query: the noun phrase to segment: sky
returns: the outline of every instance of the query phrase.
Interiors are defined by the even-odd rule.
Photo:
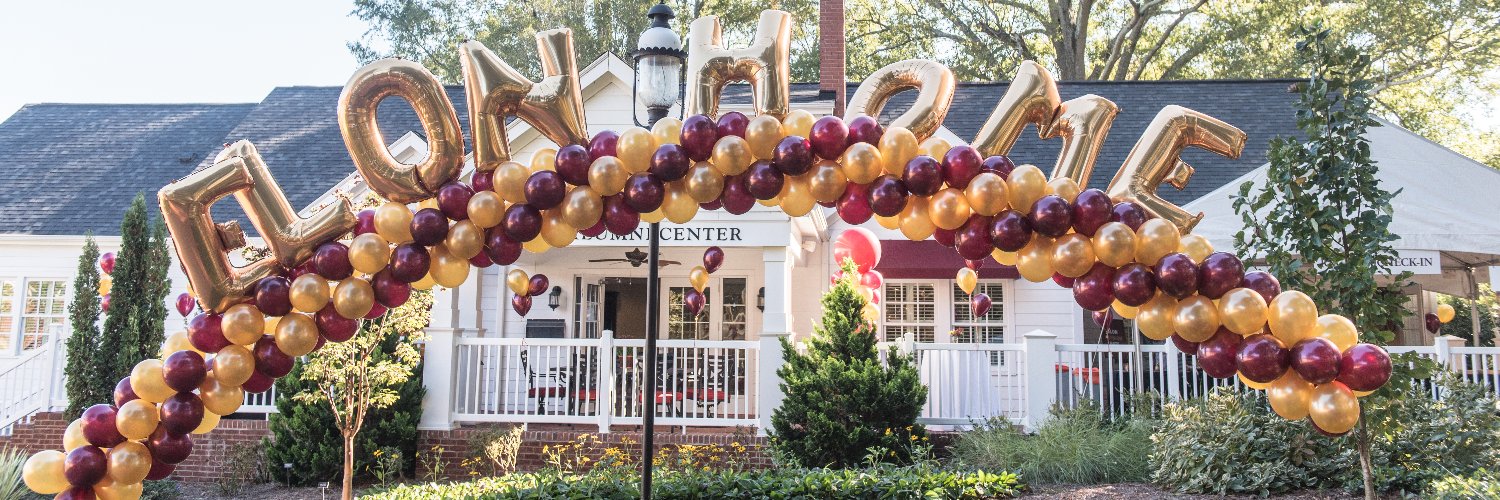
[[[8,4],[0,18],[0,52],[8,69],[0,80],[0,122],[28,103],[51,102],[90,103],[190,103],[259,102],[273,87],[295,85],[342,85],[359,66],[345,44],[362,36],[365,24],[348,15],[353,9],[351,0],[290,0],[222,1],[156,0],[135,2],[83,0],[42,0]]]

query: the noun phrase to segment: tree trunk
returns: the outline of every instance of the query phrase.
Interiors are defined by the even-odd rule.
[[[344,453],[342,487],[342,500],[352,500],[354,497],[353,482],[354,474],[354,458],[355,436],[352,432],[344,432]]]
[[[1359,454],[1365,495],[1366,500],[1375,500],[1369,438],[1366,421],[1363,409],[1361,405],[1360,414],[1359,427],[1357,435],[1357,446]]]

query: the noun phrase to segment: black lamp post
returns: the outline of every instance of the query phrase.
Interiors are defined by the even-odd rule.
[[[669,114],[672,107],[680,102],[682,70],[686,54],[682,49],[681,40],[668,24],[676,15],[664,1],[648,9],[647,17],[651,20],[651,26],[639,36],[637,48],[632,54],[635,64],[633,91],[636,102],[646,109],[646,122],[642,123],[638,112],[632,110],[633,119],[637,125],[648,128]],[[642,416],[643,430],[641,493],[643,499],[651,499],[654,449],[654,422],[657,409],[655,394],[658,374],[656,344],[659,328],[659,311],[660,291],[658,274],[659,266],[659,221],[649,224],[649,240],[645,356],[646,370],[642,400],[648,402]]]

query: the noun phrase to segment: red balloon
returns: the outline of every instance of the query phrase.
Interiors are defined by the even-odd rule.
[[[1092,318],[1096,325],[1106,328],[1113,319],[1113,311],[1107,307],[1103,309],[1092,312]]]
[[[546,292],[549,286],[549,280],[545,274],[538,273],[530,276],[528,283],[528,296],[538,296]]]
[[[129,376],[121,378],[117,384],[113,392],[113,401],[116,407],[122,406],[126,403],[133,400],[140,399],[138,395],[134,392],[133,388],[130,383]]]
[[[471,178],[471,187],[475,192],[488,191],[493,191],[493,171],[475,171]]]
[[[941,165],[936,159],[925,155],[919,155],[909,160],[902,172],[902,178],[907,188],[912,194],[920,196],[929,196],[942,189],[944,180]]]
[[[971,314],[973,318],[979,318],[985,316],[992,306],[992,299],[986,293],[980,292],[972,295],[970,299]]]
[[[543,210],[552,208],[561,203],[566,193],[566,187],[563,179],[557,172],[546,170],[540,170],[532,174],[525,183],[523,189],[527,204]]]
[[[106,455],[99,447],[91,445],[78,447],[66,455],[63,466],[64,477],[72,486],[86,488],[91,487],[103,479],[107,471],[108,460]]]
[[[1157,289],[1155,273],[1148,267],[1137,263],[1130,263],[1118,268],[1115,274],[1113,286],[1115,298],[1127,306],[1138,307],[1146,303],[1155,296]]]
[[[844,273],[842,269],[835,269],[833,273],[830,276],[830,284],[836,285],[844,279]]]
[[[1189,341],[1174,333],[1170,338],[1178,350],[1190,356],[1197,354],[1200,344],[1197,342]]]
[[[525,295],[512,295],[511,302],[513,308],[519,315],[524,316],[528,313],[532,305],[532,297]]]
[[[797,136],[787,136],[778,143],[773,150],[773,156],[771,162],[772,166],[782,173],[789,176],[801,175],[810,170],[813,164],[813,154],[808,140]]]
[[[981,257],[981,259],[965,259],[965,267],[971,270],[978,271],[984,267],[984,261]]]
[[[206,362],[199,353],[187,350],[181,350],[167,356],[163,362],[163,376],[167,385],[174,390],[181,392],[190,392],[199,387],[207,376]]]
[[[1290,352],[1290,366],[1305,380],[1314,384],[1323,384],[1334,380],[1339,374],[1339,369],[1341,354],[1335,344],[1330,340],[1320,337],[1301,340],[1293,346]]]
[[[1109,197],[1103,191],[1096,189],[1086,189],[1079,194],[1073,203],[1073,215],[1075,231],[1086,236],[1093,237],[1099,227],[1110,221],[1112,205]]]
[[[1290,368],[1290,354],[1282,342],[1271,335],[1262,333],[1250,336],[1243,341],[1237,354],[1237,363],[1238,371],[1247,379],[1261,383],[1269,383],[1280,377]]]
[[[1021,214],[1012,210],[1004,210],[994,216],[991,221],[990,234],[993,245],[1000,250],[1008,252],[1018,251],[1026,246],[1032,240],[1032,229],[1029,220]]]
[[[837,116],[824,116],[816,121],[811,127],[809,137],[812,152],[822,158],[832,160],[838,159],[849,145],[849,127]]]
[[[692,164],[683,148],[675,144],[664,144],[659,147],[650,160],[649,172],[664,182],[672,182],[683,178],[691,168]]]
[[[359,319],[352,319],[346,318],[339,314],[333,305],[329,304],[315,314],[315,322],[322,337],[334,342],[343,342],[352,338],[359,329]]]
[[[785,182],[784,174],[766,161],[754,162],[745,174],[745,184],[749,194],[758,200],[769,200],[776,197],[781,191]]]
[[[876,291],[883,289],[883,275],[880,271],[873,270],[860,274],[859,284]],[[837,273],[843,273],[840,269]]]
[[[1055,273],[1051,276],[1054,283],[1061,287],[1071,289],[1076,282],[1075,278],[1065,276],[1060,273]]]
[[[175,306],[180,315],[185,317],[195,309],[196,302],[189,293],[182,293],[177,296]]]
[[[742,174],[728,177],[725,180],[724,190],[720,198],[724,208],[728,212],[735,215],[742,215],[755,206],[756,199],[750,194],[746,185],[746,176]]]
[[[221,324],[221,315],[214,313],[202,313],[193,317],[188,324],[188,332],[189,340],[193,347],[204,352],[215,353],[232,343],[223,334]]]
[[[109,311],[112,301],[112,294],[106,294],[101,297],[100,306],[102,312],[106,313]]]
[[[625,202],[630,208],[638,213],[651,213],[660,207],[664,199],[665,189],[662,179],[649,172],[638,172],[628,178],[623,192]]]
[[[484,252],[493,263],[504,266],[515,262],[519,257],[522,251],[521,243],[508,236],[502,227],[496,226],[487,230],[486,235]]]
[[[841,219],[852,225],[862,224],[870,219],[873,214],[873,209],[870,204],[868,185],[849,182],[846,189],[837,201],[836,210]]]
[[[93,487],[73,486],[53,497],[53,500],[96,500],[97,497],[94,491]]]
[[[579,233],[582,236],[591,238],[600,236],[606,229],[605,222],[602,217],[594,223],[594,225],[588,228],[580,230]]]
[[[736,111],[731,111],[721,115],[716,124],[717,133],[720,138],[732,135],[745,138],[749,120],[744,114]]]
[[[983,159],[973,147],[966,145],[955,145],[945,153],[942,163],[943,180],[951,187],[964,190],[975,175],[981,172]]]
[[[173,433],[168,431],[163,427],[159,426],[145,442],[153,458],[168,464],[177,464],[185,460],[191,455],[193,444],[192,438],[187,433]]]
[[[372,306],[370,312],[365,315],[363,319],[376,319],[384,315],[388,308],[382,305],[377,301]]]
[[[167,478],[175,469],[175,464],[168,464],[157,459],[153,458],[152,465],[146,477],[149,480],[159,480]]]
[[[1430,312],[1424,315],[1424,324],[1426,328],[1430,333],[1437,334],[1440,330],[1442,323],[1436,314]]]
[[[375,211],[372,209],[362,210],[356,214],[357,223],[353,234],[358,235],[376,232],[374,217]]]
[[[446,218],[454,220],[463,220],[468,219],[467,206],[475,191],[468,185],[457,181],[443,184],[439,189],[437,195],[438,208]]]
[[[265,314],[269,316],[283,316],[291,311],[292,307],[290,301],[290,282],[287,278],[278,276],[270,276],[259,281],[256,288],[255,299],[256,306]]]
[[[1339,374],[1337,380],[1355,391],[1373,391],[1384,385],[1390,378],[1392,371],[1391,357],[1381,346],[1365,343],[1360,343],[1351,347],[1342,354],[1339,364]]]
[[[1269,303],[1281,292],[1280,282],[1269,273],[1261,271],[1252,271],[1245,273],[1239,286],[1244,287],[1257,292]]]
[[[1073,225],[1073,216],[1071,206],[1059,196],[1053,195],[1046,195],[1034,202],[1028,215],[1031,226],[1036,232],[1049,236],[1056,237],[1066,234]]]
[[[589,185],[588,172],[592,162],[588,149],[581,145],[574,144],[565,146],[559,149],[556,156],[554,167],[558,174],[564,182],[574,185]]]
[[[722,196],[720,199],[716,199],[700,203],[700,209],[706,211],[714,211],[723,208]],[[817,202],[822,206],[829,208],[833,208],[833,203]]]
[[[710,273],[716,272],[720,267],[724,261],[725,255],[724,251],[718,246],[710,246],[705,251],[703,257],[703,264],[706,271]]]
[[[949,230],[938,227],[934,229],[933,238],[936,242],[943,246],[951,248],[956,247],[956,230]]]
[[[893,175],[887,174],[878,177],[869,186],[870,207],[873,213],[886,217],[893,217],[901,213],[906,207],[908,194],[904,183]]]
[[[390,276],[405,283],[417,282],[425,277],[430,269],[431,261],[430,253],[423,246],[412,243],[403,243],[394,249],[388,269]]]
[[[197,428],[201,423],[204,416],[204,404],[197,394],[189,392],[180,392],[164,400],[159,406],[161,427],[170,433],[185,434]]]
[[[1133,202],[1127,202],[1116,203],[1111,212],[1111,221],[1124,223],[1133,230],[1138,230],[1139,226],[1151,216],[1139,205]]]
[[[333,241],[324,243],[317,248],[311,260],[314,270],[320,275],[330,280],[342,280],[352,275],[353,270],[349,257],[349,248],[340,242]]]
[[[1162,257],[1155,266],[1156,285],[1166,294],[1181,299],[1196,293],[1199,280],[1199,268],[1187,255],[1175,252]]]
[[[1211,299],[1217,299],[1229,291],[1239,286],[1244,277],[1244,266],[1239,258],[1227,252],[1215,252],[1206,257],[1199,267],[1198,292],[1202,295]]]
[[[112,447],[126,440],[118,431],[116,424],[116,408],[108,404],[96,404],[89,407],[81,414],[80,419],[82,423],[82,433],[86,440],[94,446],[105,448]]]
[[[106,252],[99,257],[99,265],[101,270],[106,274],[112,274],[115,267],[116,260],[116,256],[114,252]]]
[[[954,233],[954,245],[960,255],[966,260],[977,261],[988,257],[994,248],[990,233],[991,222],[990,217],[981,215],[972,215],[967,222]]]
[[[710,158],[713,148],[719,137],[716,125],[710,117],[701,114],[691,116],[684,120],[682,126],[679,137],[679,141],[688,157],[694,161],[705,161]]]
[[[981,167],[985,171],[989,171],[997,173],[1003,179],[1008,179],[1015,166],[1013,162],[1006,156],[1002,155],[995,155],[986,158]]]
[[[1112,305],[1114,298],[1113,284],[1115,269],[1101,263],[1095,263],[1093,267],[1089,272],[1075,280],[1072,287],[1073,294],[1076,302],[1086,310],[1097,311],[1105,310]]]
[[[865,273],[877,266],[881,258],[881,246],[877,237],[870,230],[860,227],[853,227],[842,232],[834,243],[834,254],[835,262],[841,265],[846,258],[853,260],[857,267],[859,273]]]
[[[506,209],[501,226],[508,237],[518,242],[524,242],[532,240],[540,234],[541,224],[541,213],[537,208],[525,203],[516,203]]]
[[[1199,367],[1210,376],[1217,378],[1225,378],[1233,376],[1238,369],[1238,353],[1243,342],[1242,337],[1221,326],[1211,338],[1198,344],[1196,352]]]
[[[376,273],[372,278],[371,283],[376,302],[388,308],[400,307],[409,300],[411,292],[411,286],[407,283],[397,279],[393,276],[391,270],[387,269]]]
[[[697,317],[702,311],[706,303],[706,299],[702,293],[695,289],[689,289],[684,295],[683,299],[684,304],[691,316]]]
[[[629,206],[623,193],[604,198],[604,214],[603,219],[606,228],[610,233],[622,236],[631,234],[640,224],[640,214]]]
[[[282,377],[289,373],[293,366],[293,358],[281,351],[271,336],[265,334],[253,347],[252,352],[256,360],[256,370],[260,373],[273,379]]]
[[[254,371],[249,379],[241,386],[244,391],[251,393],[263,393],[269,390],[274,384],[274,379],[258,371]]]
[[[591,162],[605,156],[616,156],[617,152],[618,134],[610,130],[605,130],[597,134],[590,140],[588,148],[589,156]]]
[[[878,145],[879,140],[883,133],[883,127],[871,116],[861,115],[854,118],[848,122],[849,132],[849,143],[862,142],[873,145]]]
[[[471,265],[478,268],[486,268],[491,266],[495,263],[490,258],[486,252],[481,251],[469,259]]]
[[[415,212],[410,223],[410,230],[413,236],[413,242],[418,245],[425,246],[432,246],[443,241],[447,236],[449,229],[448,219],[440,210],[432,208],[424,208]]]

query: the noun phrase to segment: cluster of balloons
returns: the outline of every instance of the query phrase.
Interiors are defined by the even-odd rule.
[[[831,282],[835,284],[848,278],[853,282],[856,292],[866,301],[860,315],[867,323],[874,324],[880,320],[879,305],[883,297],[883,276],[881,272],[873,269],[880,263],[882,255],[881,245],[875,234],[865,228],[855,227],[844,231],[835,240],[833,250],[834,261],[841,267],[831,275]],[[846,276],[842,267],[845,262],[852,262],[857,276]]]
[[[1453,320],[1456,314],[1456,312],[1452,305],[1448,304],[1439,304],[1435,312],[1429,312],[1424,317],[1424,326],[1430,333],[1435,334],[1439,333],[1441,326]]]
[[[974,291],[978,283],[978,270],[983,266],[983,260],[966,260],[966,266],[958,271],[955,281],[964,292],[970,295],[970,311],[973,318],[985,316],[992,306],[992,300],[985,292],[975,293]]]
[[[512,269],[506,276],[507,285],[513,294],[510,303],[517,314],[524,316],[528,313],[532,306],[532,298],[546,292],[550,284],[546,274],[537,274],[528,276],[525,271],[518,269]]]
[[[724,252],[719,246],[710,246],[705,251],[702,257],[702,265],[696,266],[690,270],[688,276],[692,289],[685,293],[683,299],[684,305],[689,313],[695,317],[701,314],[706,304],[706,298],[704,292],[709,282],[710,275],[718,270],[724,261]]]
[[[104,275],[100,278],[97,291],[101,299],[100,305],[101,309],[101,313],[107,313],[111,305],[112,275],[116,262],[116,255],[112,252],[106,252],[99,257],[98,262],[98,266]]]

